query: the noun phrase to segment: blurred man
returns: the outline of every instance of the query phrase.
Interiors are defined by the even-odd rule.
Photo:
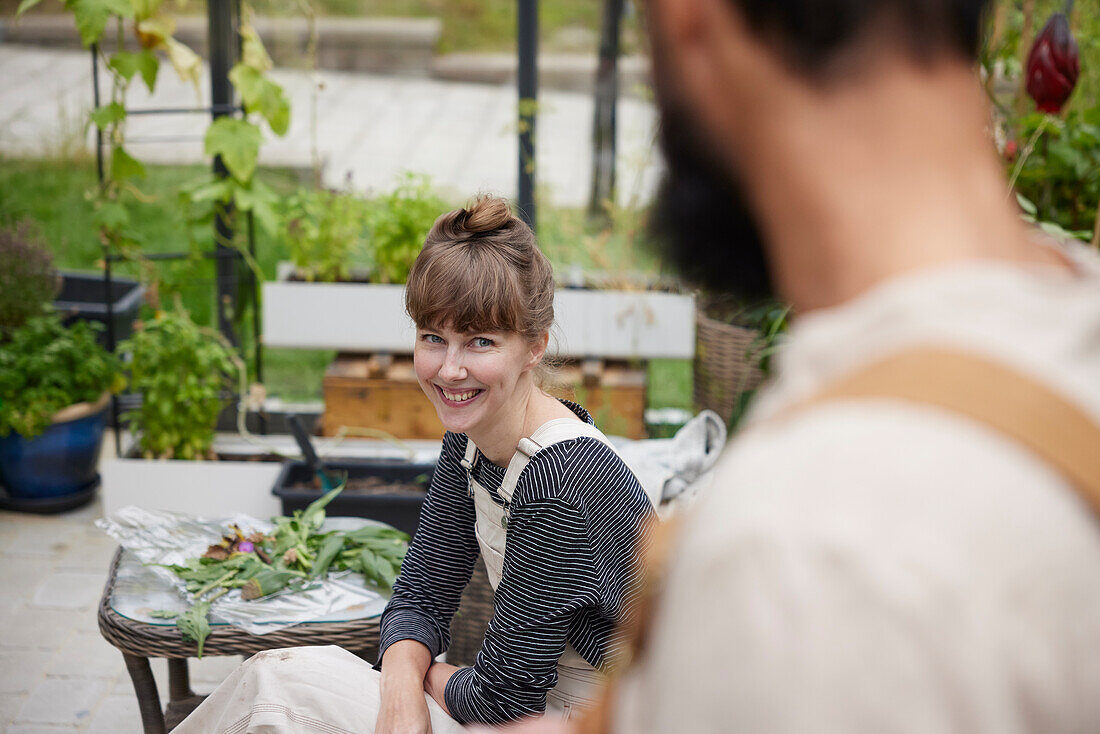
[[[997,732],[1100,732],[1100,528],[1086,498],[1100,481],[1100,262],[1095,253],[1045,242],[1016,216],[987,132],[989,112],[974,72],[984,2],[949,0],[649,0],[648,8],[669,178],[662,195],[661,218],[680,261],[716,286],[756,295],[772,292],[791,304],[798,317],[776,363],[777,375],[719,466],[716,482],[680,526],[642,647],[615,689],[605,727],[618,732]]]

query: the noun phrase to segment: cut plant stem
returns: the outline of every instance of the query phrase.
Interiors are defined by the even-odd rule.
[[[211,603],[230,591],[229,587],[224,587],[205,601]]]
[[[215,587],[221,586],[232,577],[238,573],[238,569],[233,569],[218,579],[209,583],[195,592],[195,597],[200,597]]]

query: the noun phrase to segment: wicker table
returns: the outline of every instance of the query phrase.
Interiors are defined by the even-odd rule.
[[[154,625],[132,620],[117,613],[111,608],[111,597],[122,552],[121,548],[114,557],[98,610],[99,628],[105,639],[121,651],[134,686],[146,734],[164,734],[185,718],[204,698],[191,692],[188,671],[188,658],[196,656],[196,643],[184,640],[176,626]],[[377,656],[379,636],[378,617],[342,622],[309,623],[258,636],[233,627],[216,625],[204,644],[204,655],[250,655],[267,649],[315,645],[340,645],[372,663]],[[169,678],[169,702],[166,712],[161,712],[158,693],[149,662],[150,657],[167,658]]]

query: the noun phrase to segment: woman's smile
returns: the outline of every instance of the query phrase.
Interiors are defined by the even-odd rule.
[[[479,388],[444,388],[436,383],[434,386],[441,396],[445,404],[454,407],[462,407],[469,404],[485,391]]]

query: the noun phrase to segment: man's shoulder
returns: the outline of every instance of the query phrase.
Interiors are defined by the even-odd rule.
[[[886,400],[834,402],[754,426],[734,440],[716,468],[714,480],[692,513],[693,539],[701,551],[721,554],[745,535],[775,535],[805,541],[824,537],[860,551],[922,556],[936,545],[971,549],[977,536],[988,549],[1012,550],[1024,531],[1044,538],[1075,537],[1091,549],[1096,542],[1094,520],[1062,476],[1028,450],[983,425],[936,409]]]

